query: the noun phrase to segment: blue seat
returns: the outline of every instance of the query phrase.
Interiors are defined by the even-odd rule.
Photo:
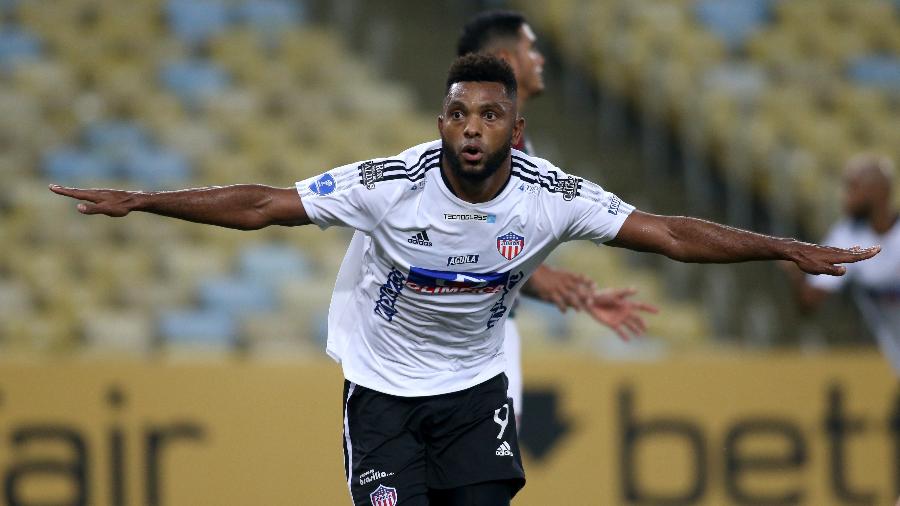
[[[742,48],[746,39],[771,20],[771,9],[770,0],[700,0],[695,4],[694,13],[696,18],[704,27],[723,41],[732,51]]]
[[[184,60],[167,63],[161,70],[160,78],[164,87],[173,93],[189,107],[200,105],[203,99],[225,90],[230,84],[230,79],[226,71],[214,63],[204,60]]]
[[[211,310],[167,310],[160,315],[158,321],[158,331],[164,342],[169,344],[192,345],[200,345],[220,347],[232,347],[236,344],[238,336],[238,327],[233,317],[227,312]]]
[[[854,59],[847,65],[848,78],[860,85],[878,88],[889,91],[900,92],[900,57],[892,56],[865,56]]]
[[[44,155],[42,162],[42,170],[46,178],[55,183],[77,185],[98,181],[108,181],[116,177],[115,165],[109,158],[73,147],[64,147],[49,152]]]
[[[231,13],[226,2],[219,0],[169,0],[166,5],[166,14],[171,31],[180,39],[189,45],[197,45],[206,41],[210,38],[227,30],[231,22]]]
[[[100,151],[127,151],[141,148],[149,144],[150,139],[146,131],[139,125],[126,121],[98,121],[87,126],[83,131],[83,139],[89,149]]]
[[[305,15],[302,5],[298,2],[286,0],[249,0],[237,6],[236,15],[237,19],[246,24],[262,35],[276,35],[280,32],[294,27],[303,22]]]
[[[124,177],[141,187],[163,189],[180,187],[187,183],[192,176],[192,169],[186,158],[179,153],[172,150],[156,147],[141,147],[127,153],[122,163],[121,170]]]
[[[275,310],[277,306],[277,296],[268,284],[252,280],[228,277],[210,278],[201,281],[199,287],[199,295],[201,306],[209,311],[219,311],[238,316],[254,312],[266,312]]]
[[[308,278],[310,274],[310,266],[302,252],[295,247],[281,244],[268,243],[245,247],[240,254],[239,263],[239,275],[245,279],[267,284],[272,286],[285,279],[301,279]]]
[[[22,28],[5,27],[0,30],[0,70],[7,71],[12,71],[19,62],[32,61],[40,58],[42,51],[41,43],[37,36]]]

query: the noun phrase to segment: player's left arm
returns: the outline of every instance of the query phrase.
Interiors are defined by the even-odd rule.
[[[580,311],[584,310],[596,321],[615,331],[624,341],[633,336],[641,336],[646,330],[646,324],[641,316],[642,312],[657,313],[658,309],[654,305],[630,299],[638,291],[633,288],[597,290],[596,284],[586,276],[562,269],[553,268],[542,264],[532,275],[528,282],[523,287],[523,294],[554,304],[564,313],[570,308]]]
[[[794,239],[769,236],[695,218],[675,216],[663,216],[646,213],[635,210],[627,217],[615,238],[606,244],[638,251],[659,253],[677,261],[695,263],[729,263],[762,260],[787,260],[793,262],[803,271],[812,274],[843,275],[847,269],[841,264],[861,261],[872,257],[880,251],[880,246],[874,246],[863,249],[856,247],[848,249],[824,246],[799,241]]]
[[[595,283],[583,275],[561,269],[554,268],[541,264],[522,288],[523,295],[556,305],[563,314],[569,308],[577,310],[586,309],[588,301],[596,289]]]

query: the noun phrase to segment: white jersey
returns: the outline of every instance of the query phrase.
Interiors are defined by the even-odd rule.
[[[440,171],[441,141],[434,141],[411,148],[394,158],[381,158],[343,166],[295,184],[311,221],[323,228],[334,225],[352,227],[357,231],[339,272],[329,313],[327,353],[342,364],[345,379],[380,392],[401,396],[436,395],[466,389],[505,371],[506,363],[503,354],[504,324],[509,307],[527,278],[559,243],[582,238],[599,244],[614,238],[633,207],[593,183],[566,174],[546,161],[512,150],[512,177],[498,195],[488,202],[471,204],[456,197],[444,181]]]
[[[821,275],[808,277],[809,283],[813,286],[827,291],[834,292],[848,285],[864,319],[877,340],[882,351],[891,363],[896,373],[900,376],[900,219],[883,235],[878,235],[867,223],[858,223],[851,220],[843,220],[832,228],[823,242],[828,245],[846,248],[858,245],[864,247],[880,244],[883,251],[867,261],[845,265],[847,269],[845,276],[838,277]]]

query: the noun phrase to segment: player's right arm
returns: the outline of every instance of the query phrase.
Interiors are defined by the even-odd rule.
[[[242,230],[255,230],[272,225],[297,226],[312,223],[295,188],[278,188],[261,185],[236,185],[157,192],[130,191],[107,189],[81,189],[50,185],[50,191],[82,201],[77,206],[78,211],[87,215],[100,214],[113,217],[123,217],[134,211],[146,212],[188,221]]]

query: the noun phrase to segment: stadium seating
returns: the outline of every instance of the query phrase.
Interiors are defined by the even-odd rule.
[[[0,170],[11,179],[0,191],[0,237],[7,246],[0,253],[0,349],[5,355],[61,353],[148,355],[161,352],[205,349],[226,354],[242,351],[263,355],[320,355],[333,276],[349,237],[346,233],[309,230],[267,230],[248,234],[137,215],[122,221],[79,217],[73,203],[50,196],[46,183],[159,189],[256,181],[283,186],[341,164],[377,153],[395,152],[428,139],[432,119],[417,117],[409,91],[376,79],[329,29],[307,25],[304,4],[285,0],[135,0],[84,0],[36,2],[5,0],[0,7],[7,18],[0,35]],[[320,66],[321,57],[337,62],[334,66]]]
[[[685,147],[713,160],[729,185],[748,187],[781,216],[789,195],[802,197],[796,205],[807,211],[791,213],[798,225],[819,237],[835,214],[831,200],[838,188],[840,168],[853,153],[875,150],[900,159],[897,131],[900,109],[900,10],[895,2],[871,0],[848,2],[840,0],[677,0],[615,0],[584,5],[580,2],[536,2],[523,0],[516,3],[567,52],[566,57],[590,70],[605,91],[632,103],[645,113],[644,119],[671,127]]]
[[[0,0],[0,10],[6,18],[0,39],[0,169],[9,179],[0,191],[0,241],[16,246],[0,248],[0,350],[5,356],[63,354],[146,356],[202,352],[277,358],[322,355],[330,294],[349,234],[341,230],[318,231],[316,227],[240,232],[138,215],[122,220],[78,216],[73,202],[49,195],[46,184],[157,189],[253,182],[285,186],[335,166],[379,154],[392,153],[433,138],[434,117],[416,111],[410,89],[379,78],[376,71],[346,48],[341,36],[326,27],[311,25],[304,3],[284,0]],[[686,1],[670,6],[641,2],[653,9],[628,8],[625,16],[640,30],[628,34],[604,17],[614,8],[610,2],[590,5],[591,19],[573,19],[574,0],[546,3],[559,34],[572,22],[601,22],[623,38],[566,42],[588,62],[597,57],[610,64],[593,69],[598,77],[624,93],[647,77],[665,84],[667,100],[660,109],[674,121],[686,113],[677,100],[694,85],[694,72],[725,61],[727,47],[712,34],[691,32]],[[596,347],[597,328],[583,318],[571,321],[543,308],[523,327],[534,345]],[[565,263],[611,285],[638,285],[648,300],[665,300],[664,290],[651,275],[637,274],[614,253],[603,262],[586,262],[586,250],[561,256]],[[706,336],[706,316],[694,306],[666,302],[668,336]],[[746,89],[760,85],[753,69],[733,66],[710,78],[710,87]],[[889,139],[888,128],[869,128],[872,139]],[[879,102],[863,94],[854,99],[877,110]],[[654,53],[663,48],[673,57],[661,61]],[[652,29],[659,22],[669,23],[663,35]],[[741,37],[752,38],[756,25]],[[884,44],[898,41],[884,34]],[[853,100],[843,107],[856,111]]]

